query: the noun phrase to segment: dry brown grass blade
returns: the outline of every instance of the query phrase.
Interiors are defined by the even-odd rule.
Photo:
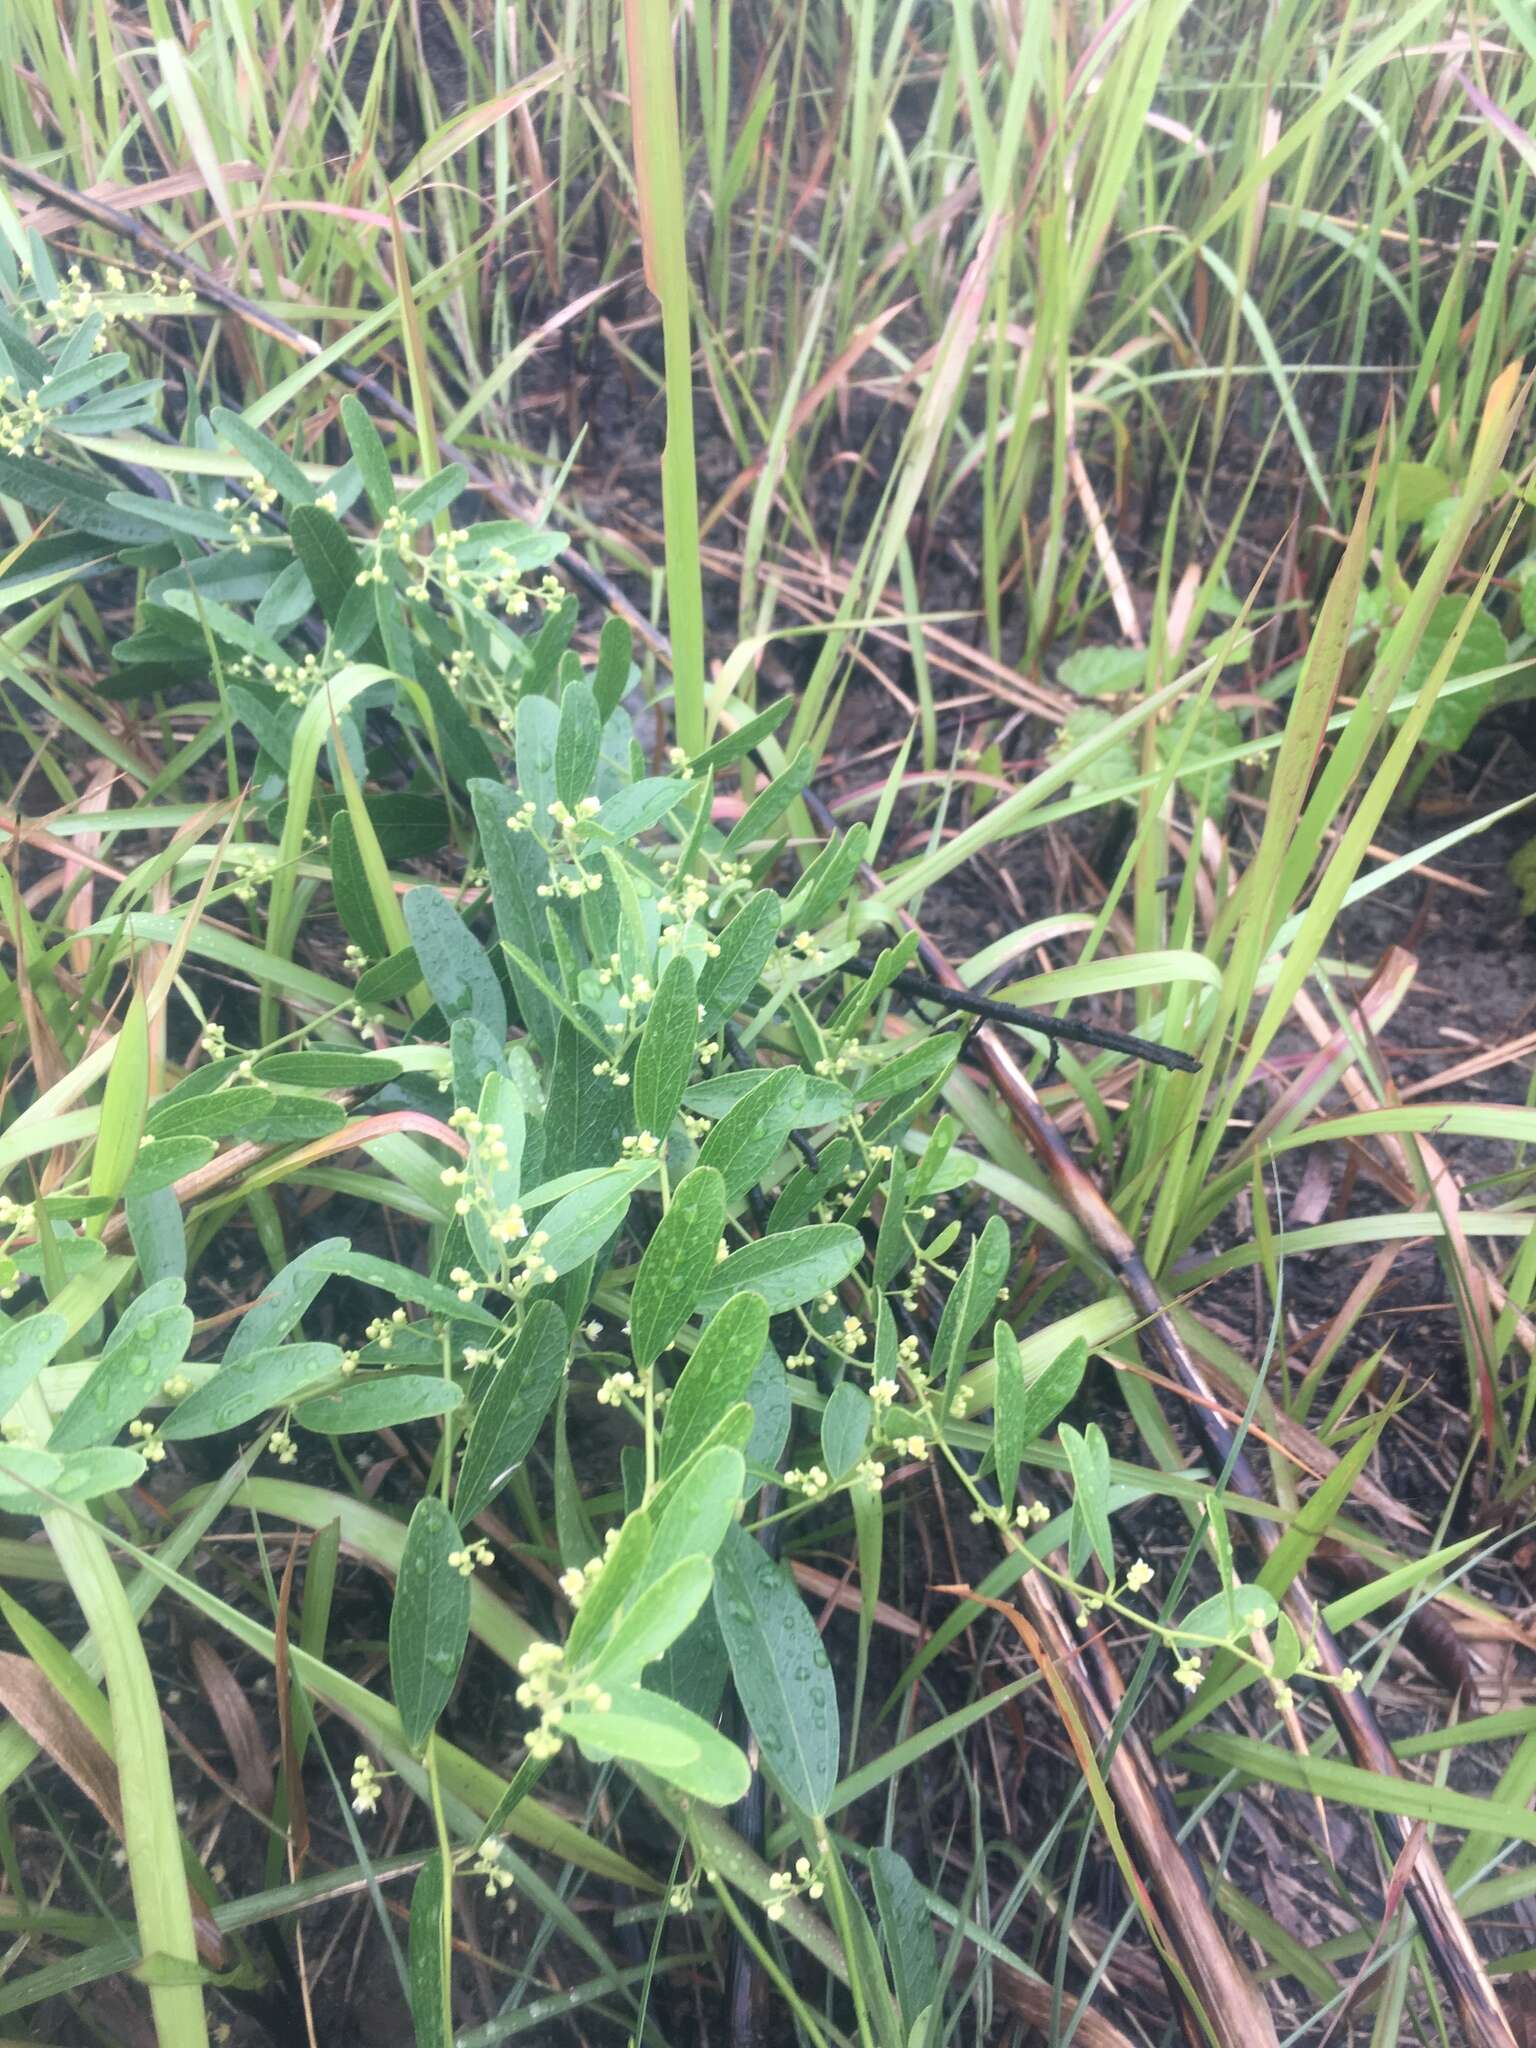
[[[1212,1390],[1176,1327],[1131,1238],[1066,1145],[1009,1048],[993,1027],[983,1026],[973,1040],[1021,1132],[1043,1166],[1055,1189],[1144,1320],[1144,1334],[1170,1374],[1201,1398],[1189,1408],[1214,1460],[1229,1468],[1229,1488],[1249,1498],[1264,1498],[1256,1476],[1211,1397]],[[1435,1856],[1425,1849],[1413,1863],[1407,1883],[1408,1898],[1429,1951],[1454,2004],[1469,2048],[1516,2048],[1515,2037]],[[1400,1769],[1365,1694],[1331,1683],[1322,1690],[1352,1761],[1379,1776],[1400,1777]],[[1314,1645],[1324,1673],[1337,1679],[1346,1662],[1300,1578],[1285,1597],[1285,1607],[1302,1640]],[[920,933],[920,954],[928,973],[957,987],[962,985],[940,949]],[[1409,1824],[1399,1815],[1382,1815],[1381,1826],[1395,1860],[1401,1857],[1409,1841]],[[1265,1555],[1277,1539],[1267,1524],[1255,1522],[1248,1532]]]
[[[250,1701],[233,1672],[206,1639],[194,1638],[190,1645],[190,1657],[199,1682],[219,1724],[242,1795],[256,1811],[266,1813],[272,1808],[273,1778],[270,1760]]]
[[[5,1652],[0,1655],[0,1704],[92,1803],[120,1839],[123,1825],[117,1770],[112,1758],[31,1657]]]
[[[1017,1584],[1014,1603],[989,1598],[964,1585],[936,1588],[988,1607],[1007,1620],[1027,1647],[1055,1701],[1064,1728],[1107,1828],[1123,1832],[1117,1860],[1136,1893],[1142,1917],[1168,1968],[1186,2037],[1193,2043],[1215,2041],[1219,2048],[1263,2048],[1279,2039],[1261,1995],[1229,1947],[1212,1913],[1204,1881],[1171,1828],[1159,1796],[1160,1776],[1133,1729],[1125,1729],[1111,1750],[1108,1740],[1114,1712],[1094,1684],[1083,1648],[1067,1631],[1048,1580],[1032,1569]],[[1109,1804],[1107,1811],[1097,1795],[1100,1786]]]

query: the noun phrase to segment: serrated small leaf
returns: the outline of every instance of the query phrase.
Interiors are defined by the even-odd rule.
[[[726,1196],[719,1173],[703,1163],[679,1184],[642,1257],[635,1278],[631,1310],[632,1350],[637,1370],[647,1369],[673,1341],[693,1311],[715,1266],[725,1219]]]
[[[726,1302],[711,1318],[675,1385],[667,1408],[658,1466],[663,1479],[680,1468],[701,1448],[722,1419],[743,1400],[768,1340],[768,1309],[761,1295],[744,1291]]]
[[[292,1413],[295,1424],[314,1433],[331,1435],[364,1434],[456,1410],[463,1402],[460,1388],[441,1378],[403,1372],[360,1374],[337,1391],[302,1402]]]
[[[650,1007],[635,1060],[632,1085],[634,1112],[638,1128],[664,1140],[676,1115],[694,1063],[698,1031],[696,982],[692,966],[684,955],[676,955],[664,971]]]
[[[454,1518],[435,1496],[427,1495],[417,1502],[407,1532],[390,1620],[389,1647],[391,1680],[405,1738],[413,1750],[421,1750],[453,1692],[467,1644],[470,1612],[470,1580],[451,1559],[464,1549],[463,1539]]]
[[[495,1374],[476,1411],[457,1482],[454,1507],[461,1522],[468,1524],[496,1494],[527,1456],[562,1383],[570,1339],[563,1314],[554,1301],[541,1300],[530,1305],[516,1341],[503,1362],[479,1370]]]
[[[786,1798],[808,1816],[820,1817],[830,1803],[838,1778],[840,1723],[835,1684],[825,1648],[789,1572],[739,1526],[733,1526],[715,1562],[715,1606],[740,1699],[759,1744],[763,1763]]]

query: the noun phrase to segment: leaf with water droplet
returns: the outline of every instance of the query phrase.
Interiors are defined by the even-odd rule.
[[[789,1573],[737,1524],[729,1530],[716,1560],[716,1611],[741,1702],[760,1745],[764,1763],[784,1796],[809,1816],[826,1812],[838,1779],[840,1721],[834,1678],[821,1639]]]
[[[63,1342],[68,1332],[68,1323],[62,1315],[44,1311],[0,1329],[0,1417],[11,1409]]]
[[[184,1282],[170,1277],[145,1290],[123,1315],[107,1341],[97,1365],[52,1430],[48,1448],[56,1453],[107,1444],[159,1394],[160,1387],[184,1360],[193,1330],[193,1315],[184,1305]]]
[[[436,1497],[427,1496],[417,1503],[406,1535],[389,1629],[390,1668],[396,1703],[405,1735],[412,1749],[421,1750],[452,1693],[467,1644],[470,1612],[470,1581],[449,1558],[463,1549],[463,1539],[453,1517]]]
[[[160,1425],[160,1435],[170,1441],[187,1440],[239,1427],[267,1411],[286,1404],[340,1374],[343,1353],[337,1345],[317,1342],[285,1345],[253,1352],[233,1360],[226,1359],[208,1381],[181,1401]]]

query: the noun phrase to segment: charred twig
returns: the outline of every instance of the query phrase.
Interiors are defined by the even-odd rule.
[[[904,970],[892,977],[889,986],[916,999],[934,1001],[987,1023],[1002,1024],[1030,1031],[1051,1040],[1053,1051],[1059,1043],[1074,1043],[1116,1052],[1172,1070],[1194,1073],[1200,1071],[1200,1062],[1188,1054],[1136,1036],[1057,1017],[1050,1013],[1011,1005],[923,974]],[[869,970],[876,963],[861,956],[848,966]]]
[[[309,358],[321,355],[321,346],[310,336],[230,288],[150,226],[111,204],[78,192],[10,156],[0,155],[0,168],[7,177],[82,220],[129,243],[152,263],[172,266],[203,300]],[[659,653],[666,652],[659,635],[615,583],[569,547],[556,556],[560,567],[625,619],[636,633]],[[327,365],[328,374],[373,405],[395,426],[415,434],[417,424],[411,408],[376,378],[339,359]],[[468,482],[511,517],[535,518],[534,508],[453,445],[442,440],[441,455],[465,468]]]

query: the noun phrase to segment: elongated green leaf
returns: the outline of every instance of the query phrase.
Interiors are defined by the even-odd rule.
[[[823,1413],[821,1429],[821,1447],[826,1471],[835,1482],[844,1478],[859,1461],[869,1437],[873,1416],[873,1403],[864,1391],[845,1380],[834,1389]]]
[[[311,504],[297,505],[290,516],[290,530],[298,557],[306,571],[322,614],[333,629],[339,624],[346,603],[357,594],[357,579],[363,568],[362,559],[340,522],[327,512]]]
[[[7,1324],[0,1331],[0,1418],[6,1416],[65,1340],[69,1330],[65,1318],[55,1313],[44,1311]]]
[[[456,1290],[395,1262],[352,1250],[342,1241],[334,1241],[336,1246],[323,1261],[326,1274],[343,1275],[388,1291],[398,1303],[415,1303],[435,1315],[495,1328],[496,1318],[478,1305],[460,1302]]]
[[[659,1658],[689,1625],[709,1595],[714,1572],[708,1558],[695,1554],[681,1558],[640,1591],[621,1613],[591,1669],[593,1682],[615,1691],[638,1684],[645,1666]]]
[[[293,1331],[331,1273],[333,1257],[350,1249],[347,1238],[332,1236],[307,1247],[268,1280],[260,1295],[247,1311],[225,1347],[226,1364],[255,1351],[276,1347]]]
[[[938,1967],[931,1910],[905,1859],[894,1850],[879,1848],[871,1852],[869,1864],[882,1937],[905,2027],[912,2030],[919,2016],[932,2004],[938,1992]]]
[[[90,1173],[89,1193],[115,1199],[123,1192],[132,1172],[144,1128],[149,1094],[149,1059],[148,1014],[142,990],[136,990],[125,1016],[104,1085],[97,1142]]]
[[[341,1049],[313,1048],[308,1050],[270,1054],[254,1062],[254,1071],[258,1079],[315,1089],[360,1089],[379,1086],[397,1078],[403,1070],[399,1062],[381,1055]]]
[[[343,1355],[339,1346],[327,1343],[303,1343],[247,1352],[232,1361],[226,1360],[208,1381],[185,1398],[162,1422],[158,1433],[167,1440],[185,1440],[239,1427],[255,1417],[292,1401],[340,1373]]]
[[[209,1138],[157,1139],[141,1145],[123,1192],[134,1196],[150,1194],[195,1171],[213,1157],[217,1147]]]
[[[746,1292],[734,1296],[714,1313],[676,1383],[666,1413],[659,1463],[662,1479],[684,1466],[728,1413],[742,1401],[768,1341],[768,1308],[761,1294]]]
[[[468,1641],[470,1606],[469,1578],[456,1561],[464,1546],[457,1524],[439,1500],[431,1495],[421,1498],[412,1514],[400,1567],[389,1632],[390,1673],[404,1737],[413,1749],[421,1750],[453,1692]]]
[[[727,836],[723,851],[728,858],[766,835],[803,790],[815,769],[816,755],[810,747],[801,747],[781,774],[760,791]]]
[[[548,1236],[540,1252],[540,1258],[558,1274],[568,1273],[598,1252],[620,1228],[636,1190],[656,1172],[655,1162],[641,1161],[611,1168],[556,1203],[541,1219],[539,1229]]]
[[[717,954],[706,962],[699,976],[698,997],[706,1012],[706,1024],[734,1014],[748,999],[773,949],[783,912],[777,896],[769,889],[761,889],[748,901],[719,933]]]
[[[226,1089],[219,1093],[165,1105],[152,1112],[149,1121],[155,1139],[190,1136],[219,1138],[238,1137],[250,1142],[281,1144],[303,1142],[335,1132],[348,1120],[345,1108],[322,1097],[282,1092],[257,1084]]]
[[[601,748],[602,722],[592,686],[580,678],[569,683],[561,695],[555,745],[554,774],[557,797],[572,813],[590,791]]]
[[[719,1173],[703,1163],[679,1184],[641,1259],[635,1281],[631,1311],[632,1350],[637,1368],[643,1371],[671,1344],[693,1311],[715,1266],[725,1219],[725,1194]]]
[[[994,1328],[994,1355],[996,1364],[995,1435],[998,1486],[1006,1508],[1013,1502],[1022,1455],[1074,1398],[1086,1370],[1087,1350],[1084,1339],[1076,1338],[1057,1358],[1030,1371],[1024,1366],[1016,1336],[1001,1320]]]
[[[785,1067],[762,1076],[756,1085],[743,1095],[710,1132],[700,1151],[700,1165],[717,1168],[724,1182],[726,1199],[734,1202],[756,1183],[775,1159],[798,1121],[804,1078],[798,1068]]]
[[[531,1304],[509,1355],[499,1364],[481,1369],[495,1374],[476,1411],[457,1483],[454,1505],[459,1520],[466,1525],[497,1493],[528,1454],[560,1387],[570,1344],[564,1316],[557,1304],[545,1299]]]
[[[845,1224],[805,1225],[746,1245],[718,1264],[698,1306],[705,1313],[715,1310],[740,1291],[749,1290],[762,1296],[771,1315],[782,1313],[839,1284],[853,1269],[864,1252],[860,1233]]]
[[[409,1923],[409,2000],[416,2048],[451,2048],[452,2036],[449,1968],[451,1953],[448,1938],[449,1895],[441,1852],[434,1851],[426,1860],[412,1890]]]
[[[729,1805],[744,1796],[750,1784],[750,1771],[743,1753],[699,1716],[656,1693],[633,1689],[614,1696],[614,1706],[606,1713],[571,1712],[562,1717],[561,1726],[592,1760],[625,1759],[641,1765],[692,1797],[714,1806]]]
[[[1069,1556],[1073,1573],[1079,1573],[1091,1552],[1107,1573],[1114,1574],[1113,1546],[1108,1513],[1110,1479],[1108,1447],[1100,1426],[1091,1423],[1084,1434],[1063,1423],[1058,1435],[1069,1464],[1074,1487]]]
[[[405,918],[420,970],[434,999],[449,1022],[461,1015],[472,1015],[484,1024],[499,1043],[505,1040],[507,1020],[500,984],[482,948],[438,889],[420,888],[410,891],[404,901]]]
[[[835,1684],[822,1641],[788,1572],[739,1526],[732,1528],[716,1561],[716,1615],[728,1652],[739,1696],[759,1743],[764,1765],[785,1796],[808,1816],[822,1816],[832,1798],[838,1775],[840,1724]]]
[[[294,1410],[293,1421],[305,1429],[328,1435],[364,1434],[456,1410],[462,1401],[462,1390],[441,1378],[403,1372],[362,1374],[337,1391],[307,1400]]]
[[[159,1394],[163,1382],[185,1358],[194,1325],[191,1311],[184,1306],[184,1283],[173,1277],[148,1288],[125,1312],[107,1342],[97,1366],[54,1427],[47,1446],[54,1454],[107,1444]]]
[[[696,983],[692,966],[684,955],[676,955],[664,971],[649,1010],[635,1061],[632,1088],[635,1118],[639,1128],[664,1141],[676,1115],[693,1066],[698,1032]]]

